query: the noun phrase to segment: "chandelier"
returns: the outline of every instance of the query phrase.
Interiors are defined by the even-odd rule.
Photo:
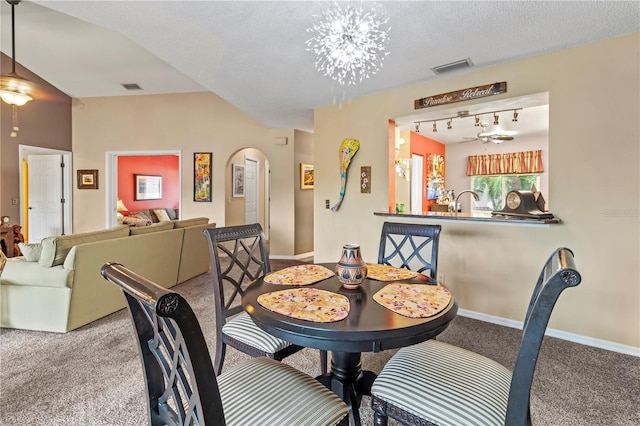
[[[16,73],[15,46],[15,19],[14,8],[21,0],[6,0],[11,6],[12,56],[12,72],[0,75],[0,97],[6,103],[12,106],[13,110],[12,119],[12,128],[11,137],[16,137],[18,129],[17,114],[17,107],[23,105],[32,99],[29,95],[31,88],[30,82]]]
[[[389,40],[389,33],[390,27],[386,26],[388,18],[379,17],[376,10],[379,6],[375,6],[366,13],[361,6],[352,6],[348,4],[342,8],[338,3],[334,3],[327,11],[323,12],[318,23],[306,30],[315,35],[306,42],[307,50],[315,53],[317,57],[315,66],[318,71],[335,80],[341,85],[354,85],[368,78],[382,68],[383,59],[390,53],[386,50]]]

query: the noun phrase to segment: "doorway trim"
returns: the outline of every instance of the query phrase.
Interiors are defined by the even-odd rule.
[[[46,155],[57,154],[62,155],[64,165],[62,184],[62,196],[65,200],[63,208],[63,227],[65,234],[69,234],[73,233],[73,175],[72,152],[56,149],[25,145],[18,145],[19,151],[19,185],[20,195],[22,193],[20,211],[20,222],[24,227],[27,222],[25,213],[28,206],[28,188],[24,188],[24,183],[27,178],[24,174],[23,160],[27,160],[27,155]],[[26,229],[28,234],[28,226]]]
[[[118,173],[118,156],[152,156],[175,155],[179,157],[178,166],[178,175],[180,192],[179,195],[179,203],[178,207],[182,216],[182,150],[150,150],[148,151],[109,151],[105,152],[105,210],[105,227],[109,228],[113,226],[117,223],[117,212],[116,207],[117,203]]]
[[[247,201],[249,200],[248,195],[249,193],[246,180],[247,172],[246,174],[247,166],[247,162],[255,163],[255,181],[253,187],[253,191],[255,194],[255,199],[253,200],[256,204],[257,223],[261,222],[260,221],[260,215],[261,211],[260,206],[261,201],[260,192],[261,185],[260,166],[261,163],[259,158],[248,155],[244,155],[245,177],[245,199],[244,197],[245,205],[245,225],[246,223]],[[266,228],[266,221],[265,226]]]

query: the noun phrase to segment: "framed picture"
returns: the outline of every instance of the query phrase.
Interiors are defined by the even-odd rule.
[[[245,193],[244,187],[245,169],[244,165],[236,164],[234,163],[232,166],[232,197],[244,197]]]
[[[137,201],[162,199],[162,176],[150,175],[135,174],[134,200]]]
[[[300,183],[301,189],[314,189],[314,164],[300,163]]]
[[[207,153],[194,153],[194,193],[193,200],[196,202],[211,202],[212,200],[211,182],[212,168],[212,152]]]
[[[78,189],[98,189],[98,169],[92,170],[77,170],[77,185]]]

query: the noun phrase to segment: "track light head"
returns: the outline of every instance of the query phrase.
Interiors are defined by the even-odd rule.
[[[449,119],[447,122],[447,129],[450,130],[452,129],[452,119]]]
[[[433,132],[437,132],[438,131],[437,128],[437,123],[435,120],[433,123]]]
[[[499,125],[499,118],[497,114],[495,112],[494,114],[494,119],[493,124],[495,125]]]
[[[516,109],[515,111],[514,109],[513,114],[512,122],[517,122],[518,120],[518,115],[519,115]]]
[[[480,126],[480,118],[477,114],[474,119],[475,119],[474,127],[475,126],[477,127]]]

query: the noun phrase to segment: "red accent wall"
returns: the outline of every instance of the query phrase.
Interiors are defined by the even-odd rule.
[[[428,166],[427,162],[429,153],[441,155],[445,158],[445,145],[432,139],[426,137],[421,134],[413,132],[410,132],[410,149],[412,154],[421,155],[423,158],[423,175],[425,179],[428,175]],[[430,211],[429,205],[436,203],[436,200],[427,200],[426,195],[426,179],[423,183],[423,189],[422,211]]]
[[[179,160],[178,156],[172,155],[159,155],[157,156],[118,156],[118,198],[121,199],[129,211],[138,211],[151,208],[165,207],[168,208],[179,208]],[[135,174],[142,174],[162,176],[162,199],[158,200],[134,201],[135,195]]]

